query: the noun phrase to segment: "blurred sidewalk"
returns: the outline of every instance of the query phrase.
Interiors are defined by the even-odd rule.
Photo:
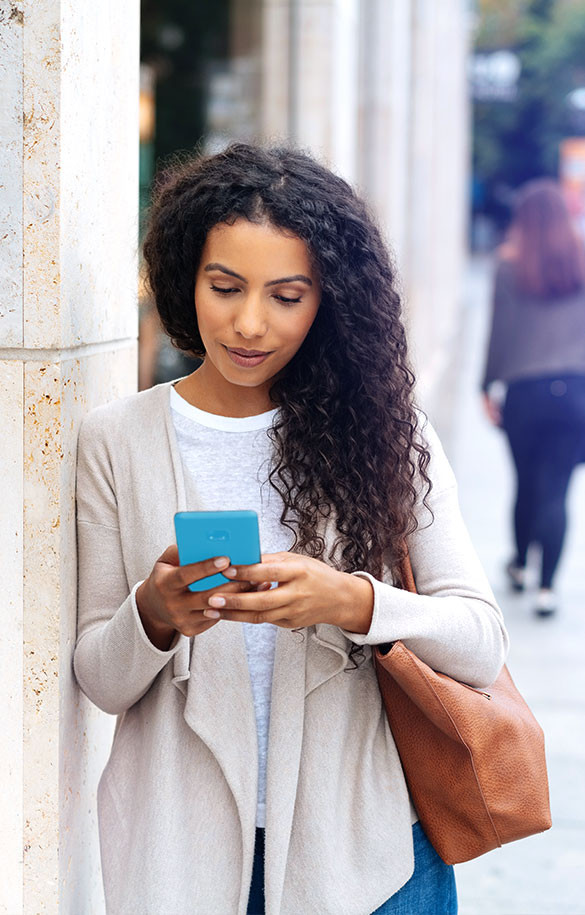
[[[532,617],[530,594],[509,594],[502,569],[511,552],[510,509],[513,489],[512,470],[503,433],[491,426],[483,416],[477,383],[483,364],[492,263],[484,257],[470,262],[466,286],[465,319],[455,401],[456,416],[451,441],[445,444],[458,478],[461,507],[465,520],[504,613],[512,643],[508,663],[513,677],[545,732],[554,828],[546,833],[511,844],[456,868],[461,915],[561,915],[585,912],[585,464],[579,467],[571,484],[569,534],[557,578],[560,607],[558,618],[540,620]]]

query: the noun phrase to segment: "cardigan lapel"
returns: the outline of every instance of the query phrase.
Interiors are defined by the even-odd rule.
[[[352,644],[337,626],[324,623],[317,623],[312,629],[307,650],[307,665],[306,696],[321,685],[344,669],[349,659],[348,651]],[[327,518],[321,520],[319,527],[319,533],[325,543],[325,555],[330,556],[334,543],[333,560],[339,548],[337,540],[336,512],[332,509]]]
[[[184,713],[185,721],[207,746],[216,759],[233,794],[241,824],[244,855],[253,856],[258,772],[258,750],[255,712],[242,625],[229,621],[220,621],[217,625],[194,639]]]
[[[253,858],[258,774],[258,750],[256,720],[243,627],[230,621],[221,622],[193,640],[183,637],[173,660],[173,683],[185,696],[184,719],[213,753],[232,791],[241,823],[244,857]],[[266,855],[272,863],[266,871],[267,912],[276,912],[280,909],[296,795],[303,735],[305,696],[341,671],[347,664],[349,642],[337,626],[318,623],[298,633],[281,627],[277,633],[273,677],[267,766]],[[198,503],[196,485],[185,479],[169,404],[170,384],[160,385],[176,490],[176,510],[196,510]],[[327,524],[323,532],[328,550],[331,544],[331,526]]]
[[[348,643],[337,627],[319,624],[299,632],[281,628],[277,634],[271,703],[267,769],[265,855],[271,866],[265,870],[266,911],[273,914],[280,911],[297,789],[304,729],[305,695],[343,669],[348,656],[343,647]],[[316,635],[314,628],[320,630],[320,636]]]
[[[233,794],[241,823],[244,853],[253,856],[258,763],[257,731],[254,705],[242,627],[229,621],[223,621],[193,639],[182,637],[180,646],[173,659],[173,683],[185,696],[184,718],[187,724],[208,747],[216,759]],[[196,486],[184,473],[170,409],[170,383],[160,387],[164,400],[165,421],[175,483],[177,511],[198,510],[199,502]]]
[[[305,699],[308,694],[340,672],[348,661],[348,641],[339,628],[328,624],[317,624],[298,632],[281,628],[277,636],[271,702],[271,708],[267,768],[265,854],[271,865],[265,871],[266,909],[268,913],[280,912],[295,804],[301,757],[304,727]],[[326,524],[322,532],[328,550],[332,546],[330,529]]]
[[[271,862],[265,873],[266,911],[276,913],[280,910],[296,795],[302,745],[304,720],[305,668],[307,641],[307,630],[295,632],[281,627],[277,634],[272,688],[267,765],[265,849],[266,859]]]

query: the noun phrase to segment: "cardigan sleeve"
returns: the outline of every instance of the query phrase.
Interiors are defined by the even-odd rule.
[[[142,625],[134,595],[141,581],[129,586],[124,566],[118,519],[115,485],[107,447],[100,434],[100,429],[90,413],[83,422],[78,443],[76,492],[77,514],[78,584],[78,627],[73,662],[76,679],[82,690],[94,704],[108,713],[118,714],[126,710],[144,695],[157,675],[179,648],[180,637],[178,633],[168,651],[161,651],[150,642]]]
[[[370,580],[374,591],[374,608],[370,627],[366,635],[342,629],[343,634],[354,643],[373,645],[400,640],[430,667],[477,688],[485,687],[493,683],[506,659],[509,643],[503,617],[471,541],[460,512],[455,478],[435,431],[428,423],[424,431],[426,443],[431,455],[429,471],[433,486],[427,500],[433,518],[420,500],[416,509],[418,528],[406,539],[418,593],[404,591],[361,570],[351,573]]]

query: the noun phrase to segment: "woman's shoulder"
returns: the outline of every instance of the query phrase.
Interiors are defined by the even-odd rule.
[[[425,410],[419,406],[415,406],[414,411],[416,422],[415,435],[415,439],[421,443],[431,451],[443,450],[439,435],[436,429]]]
[[[80,441],[82,445],[86,442],[115,439],[120,436],[125,439],[139,437],[141,430],[146,430],[152,426],[152,421],[163,414],[168,401],[171,382],[165,382],[151,388],[116,399],[91,409],[85,416],[82,422],[80,432]]]
[[[429,454],[429,460],[427,474],[431,480],[433,489],[440,491],[456,485],[456,478],[446,453],[439,434],[431,421],[423,410],[415,407],[415,413],[417,420],[416,439]]]

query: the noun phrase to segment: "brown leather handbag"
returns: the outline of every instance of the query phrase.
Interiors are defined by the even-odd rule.
[[[504,665],[494,684],[485,690],[474,689],[430,668],[400,641],[390,644],[373,646],[374,663],[387,716],[399,752],[409,791],[423,828],[438,854],[448,864],[464,862],[502,845],[551,828],[551,819],[543,733]],[[407,556],[402,567],[403,588],[417,593],[410,562]]]

